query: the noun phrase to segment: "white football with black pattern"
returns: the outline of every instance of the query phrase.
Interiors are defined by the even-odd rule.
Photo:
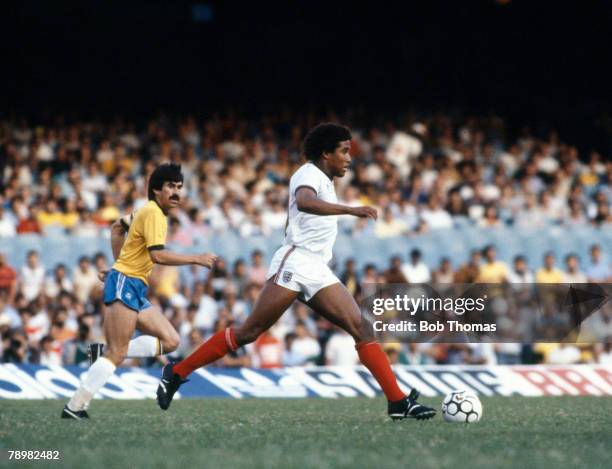
[[[482,403],[476,395],[470,392],[462,390],[454,390],[446,395],[442,403],[441,409],[444,420],[448,422],[467,423],[474,423],[480,421],[482,414]]]

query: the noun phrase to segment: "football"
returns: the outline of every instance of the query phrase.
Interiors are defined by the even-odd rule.
[[[470,392],[462,390],[454,390],[446,395],[443,401],[441,410],[444,420],[448,422],[473,423],[480,421],[482,414],[482,406],[481,402],[477,396]]]

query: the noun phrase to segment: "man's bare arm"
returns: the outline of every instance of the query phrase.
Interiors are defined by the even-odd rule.
[[[217,256],[211,253],[195,254],[181,254],[165,249],[154,249],[149,252],[152,261],[157,264],[172,266],[190,265],[191,264],[200,265],[211,269],[217,258]]]
[[[111,226],[111,246],[114,259],[117,260],[121,251],[128,229],[127,230],[126,225],[121,219],[117,219]]]
[[[377,212],[374,208],[365,206],[353,207],[326,202],[318,198],[314,190],[310,187],[305,186],[299,188],[296,192],[296,201],[298,210],[307,213],[324,216],[337,215],[350,215],[362,218],[368,218],[377,219]]]

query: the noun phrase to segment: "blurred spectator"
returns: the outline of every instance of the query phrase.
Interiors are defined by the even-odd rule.
[[[560,343],[550,350],[546,358],[546,363],[558,365],[576,364],[581,362],[581,353],[579,348],[575,344]]]
[[[306,362],[305,358],[301,354],[297,353],[293,350],[293,345],[297,337],[296,333],[290,332],[285,335],[284,342],[283,358],[282,359],[283,366],[301,366]]]
[[[0,238],[7,237],[12,237],[16,235],[16,220],[12,214],[7,213],[2,203],[2,199],[0,197]]]
[[[589,281],[594,282],[608,283],[612,282],[612,269],[609,262],[602,256],[601,247],[598,245],[593,245],[590,249],[590,264],[586,272]]]
[[[390,263],[389,269],[386,270],[383,275],[386,283],[393,284],[406,283],[406,279],[401,269],[402,266],[400,257],[396,256],[391,258]]]
[[[311,336],[303,321],[298,320],[295,327],[295,338],[292,344],[291,353],[297,357],[301,357],[302,364],[308,363],[315,364],[321,351],[320,345],[317,340]]]
[[[327,342],[325,350],[325,364],[332,366],[353,366],[359,364],[359,358],[355,346],[355,341],[350,335],[340,328],[336,328],[334,332]]]
[[[206,281],[209,274],[209,269],[204,269],[198,266],[193,265],[181,266],[179,269],[179,279],[181,286],[189,292],[193,292],[195,289],[197,284],[201,284],[203,285]]]
[[[454,272],[451,264],[450,259],[445,257],[441,259],[439,268],[432,274],[434,284],[435,283],[453,283],[454,277]]]
[[[453,225],[452,219],[449,213],[441,207],[440,200],[437,196],[431,194],[427,206],[422,210],[421,215],[422,220],[425,222],[430,229],[434,230],[446,228],[451,228]]]
[[[41,347],[41,351],[39,359],[39,363],[42,365],[51,366],[57,366],[62,365],[62,359],[60,351],[60,347],[53,338],[49,336],[45,336],[40,340]]]
[[[211,294],[213,288],[208,284],[201,292],[201,296],[196,298],[198,308],[197,311],[194,322],[194,326],[206,332],[212,332],[214,325],[218,318],[218,314],[219,306]]]
[[[479,222],[479,226],[486,228],[495,228],[503,226],[503,222],[499,219],[499,215],[497,209],[493,206],[488,206],[485,211],[484,218]]]
[[[73,288],[72,281],[68,278],[65,265],[61,264],[58,264],[55,269],[52,276],[47,278],[45,282],[45,293],[48,297],[53,298],[57,297],[61,291],[72,292]]]
[[[374,231],[377,237],[382,239],[402,235],[408,231],[408,227],[404,221],[394,218],[393,213],[390,206],[387,206],[383,211],[383,216],[377,220]]]
[[[15,308],[11,304],[8,300],[7,295],[3,293],[0,293],[0,321],[5,328],[7,333],[11,329],[19,329],[22,325],[21,319]]]
[[[263,253],[259,250],[255,250],[251,255],[251,265],[248,270],[249,281],[255,284],[260,286],[264,284],[266,280],[267,268],[263,262]]]
[[[42,291],[45,273],[44,267],[40,263],[39,256],[36,251],[29,251],[27,254],[27,258],[26,265],[23,266],[20,273],[21,292],[27,301],[30,301],[36,298]]]
[[[234,262],[232,274],[232,283],[236,289],[238,296],[242,296],[246,289],[249,284],[249,279],[248,270],[246,265],[243,259],[239,259]],[[198,269],[201,271],[207,271],[207,269]]]
[[[231,279],[225,260],[219,257],[212,269],[211,269],[206,282],[206,287],[212,294],[215,301],[219,301],[222,297],[225,290],[230,283]]]
[[[521,360],[521,344],[517,343],[500,343],[494,344],[495,354],[496,352],[497,363],[501,365],[511,365],[520,364]]]
[[[74,288],[74,292],[79,301],[85,303],[87,302],[94,287],[99,283],[98,274],[95,268],[91,264],[90,259],[86,256],[81,256],[78,264],[78,268],[74,270],[72,281]]]
[[[481,283],[501,283],[508,280],[508,267],[504,262],[496,260],[496,251],[494,246],[490,245],[485,247],[483,251],[484,262],[480,267],[479,275],[477,280]]]
[[[379,280],[379,276],[375,265],[371,264],[366,264],[363,269],[363,274],[361,279],[360,288],[363,297],[367,297],[375,293],[376,289],[376,284]]]
[[[519,255],[514,258],[513,267],[508,273],[508,282],[515,284],[532,284],[534,281],[534,276],[527,264],[526,257]]]
[[[404,276],[409,283],[428,283],[431,279],[430,271],[425,263],[421,261],[421,251],[417,249],[413,249],[410,253],[410,262],[404,264],[400,267]]]
[[[457,283],[472,283],[476,281],[480,273],[480,266],[481,254],[479,250],[473,250],[470,255],[470,259],[467,263],[463,265],[455,272],[454,281]]]
[[[257,360],[257,366],[261,368],[277,368],[282,366],[283,344],[271,334],[270,330],[267,330],[256,339],[254,346],[255,357]]]
[[[74,339],[67,341],[62,348],[62,362],[66,365],[75,365],[84,367],[89,365],[88,356],[88,347],[94,340],[90,327],[83,323],[79,327],[77,335]]]
[[[347,289],[352,296],[357,296],[360,292],[359,280],[355,268],[355,263],[354,259],[347,259],[345,263],[345,268],[340,277],[341,282],[345,285]]]
[[[17,272],[7,263],[6,256],[2,253],[0,253],[0,296],[4,295],[8,303],[12,304],[15,298],[17,291]]]
[[[488,342],[483,342],[481,343],[473,343],[467,344],[466,353],[467,351],[466,363],[470,364],[485,365],[497,365],[497,358],[495,352],[495,344]]]
[[[223,298],[219,303],[219,307],[224,309],[236,323],[241,324],[245,321],[249,314],[248,308],[246,303],[240,299],[238,297],[236,288],[232,284],[228,284],[223,293]]]
[[[7,343],[4,349],[2,360],[3,363],[14,363],[16,364],[28,362],[28,350],[26,338],[22,333],[14,332],[8,336]]]
[[[555,258],[553,252],[547,252],[544,257],[544,266],[536,272],[536,283],[563,283],[564,279],[564,273],[559,269],[555,268]]]
[[[585,283],[588,281],[587,277],[580,269],[579,260],[577,255],[573,254],[570,254],[565,257],[566,269],[563,275],[563,283]]]

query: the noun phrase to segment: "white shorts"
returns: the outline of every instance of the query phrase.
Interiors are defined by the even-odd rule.
[[[318,291],[332,284],[340,282],[324,260],[320,257],[302,248],[294,246],[284,246],[276,251],[271,262],[266,278],[269,279],[273,278],[274,283],[285,288],[295,291],[300,292],[300,299],[306,302],[310,300]]]

